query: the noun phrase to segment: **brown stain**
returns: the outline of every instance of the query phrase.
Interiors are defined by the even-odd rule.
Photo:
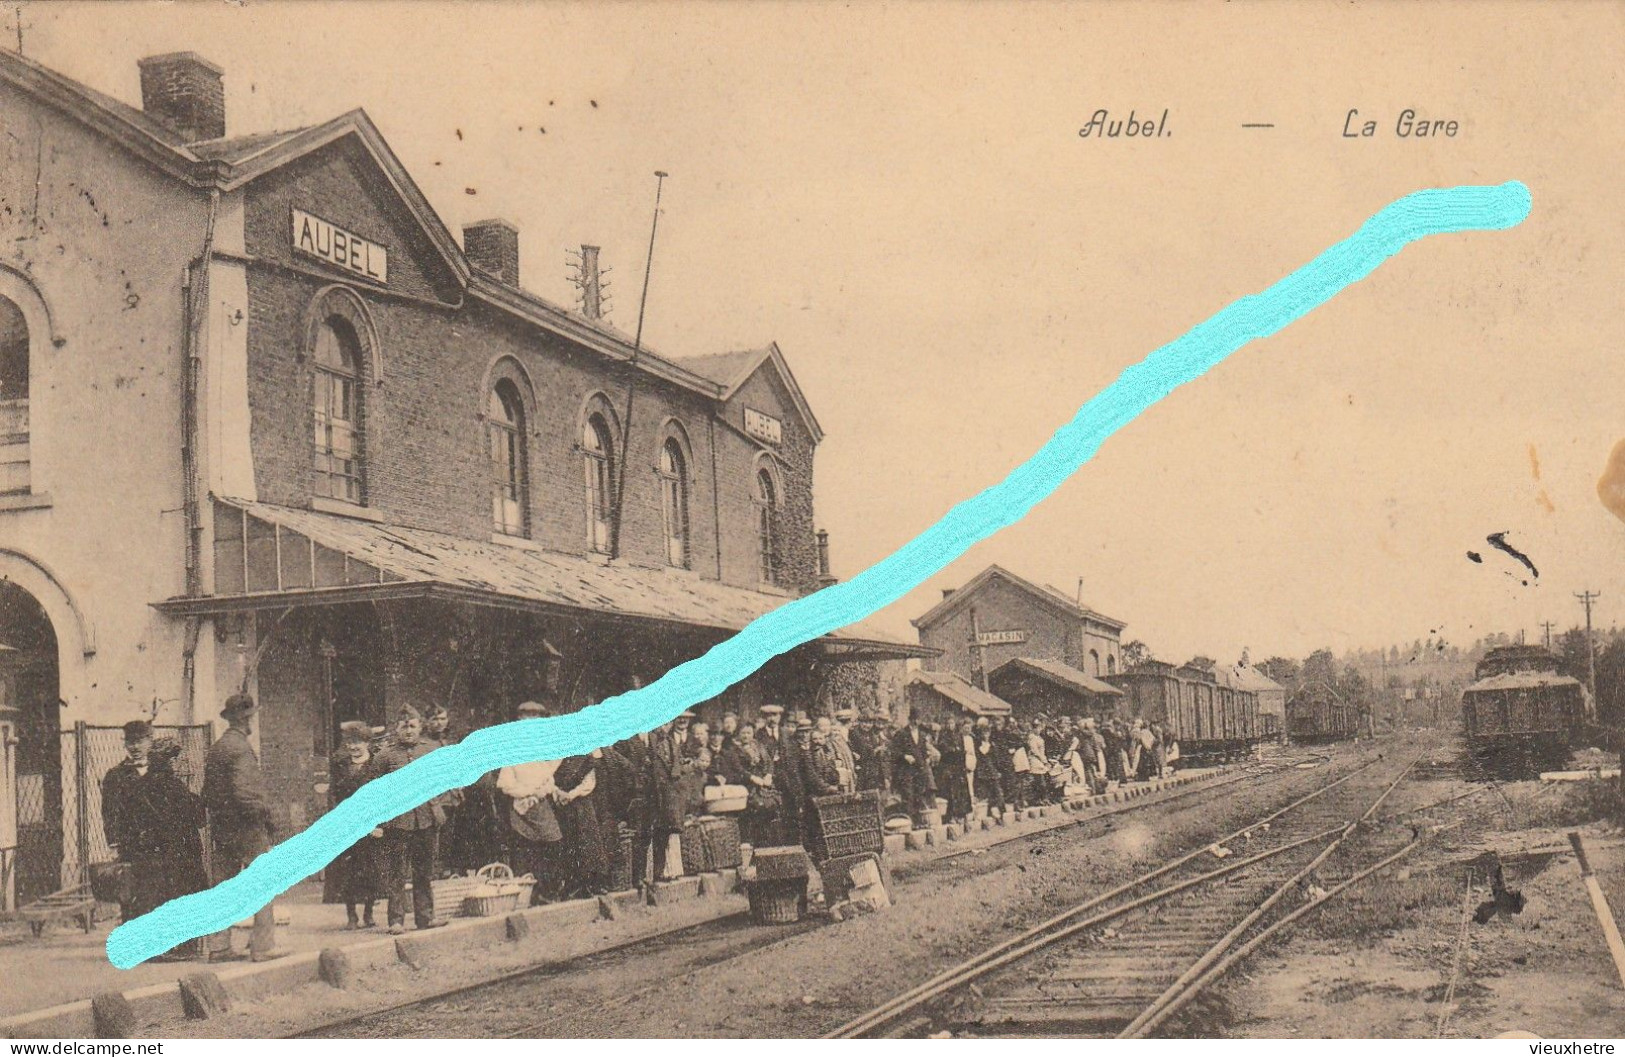
[[[1528,446],[1528,452],[1533,479],[1539,484],[1541,478],[1540,463],[1536,447],[1532,442]],[[1537,493],[1536,502],[1549,514],[1555,513],[1555,506],[1546,489],[1542,486]]]
[[[1621,520],[1625,522],[1625,440],[1621,440],[1613,447],[1604,470],[1597,483],[1597,494],[1604,507]]]

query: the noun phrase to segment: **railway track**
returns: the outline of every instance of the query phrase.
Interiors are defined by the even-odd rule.
[[[750,955],[819,926],[817,919],[772,930],[746,926],[746,915],[739,914],[638,939],[581,958],[551,962],[377,1008],[337,1017],[284,1036],[292,1038],[365,1038],[446,1035],[497,1037],[546,1037],[579,1015],[579,1009],[561,1008],[556,1014],[538,1016],[535,1009],[515,1026],[515,1013],[529,1005],[522,998],[544,983],[568,978],[571,974],[610,967],[626,973],[628,985],[612,998],[595,997],[591,1008],[604,1015],[632,1005],[656,989],[669,986],[675,953],[679,973],[693,972]],[[1292,755],[1265,764],[1241,768],[1235,774],[1187,787],[1149,795],[1042,830],[1020,831],[1002,839],[894,870],[895,879],[908,884],[925,875],[950,870],[971,876],[1000,867],[1001,858],[991,853],[1004,846],[1056,838],[1096,822],[1109,827],[1118,819],[1216,793],[1226,787],[1305,766],[1307,760],[1325,761],[1329,758]],[[647,983],[634,983],[637,962],[659,962],[664,971],[652,973]],[[1336,785],[1375,766],[1374,762],[1359,765],[1339,778]]]
[[[1377,811],[1421,756],[1402,763],[1379,760],[1344,775],[1204,848],[1180,857],[1004,941],[838,1028],[828,1038],[1022,1034],[1076,1037],[1140,1037],[1160,1030],[1209,984],[1253,950],[1307,913],[1416,848],[1420,838],[1396,817],[1374,822]],[[1380,788],[1374,793],[1369,782],[1380,772]]]

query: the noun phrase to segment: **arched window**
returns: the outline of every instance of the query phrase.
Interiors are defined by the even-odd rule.
[[[1090,674],[1098,678],[1101,674],[1101,665],[1099,653],[1092,649],[1089,654],[1091,665],[1091,669]]]
[[[362,361],[360,343],[352,326],[343,317],[333,316],[322,321],[317,328],[313,352],[315,368],[314,408],[314,469],[316,495],[360,504],[363,500],[360,366]]]
[[[602,414],[592,413],[584,423],[581,442],[584,459],[587,521],[589,541],[595,551],[606,553],[610,552],[616,466],[613,434]]]
[[[659,462],[667,558],[669,565],[680,568],[690,568],[689,515],[689,483],[684,453],[677,439],[669,437],[662,447]]]
[[[0,296],[0,493],[28,493],[31,487],[29,437],[30,337],[26,320],[19,306]]]
[[[1107,674],[1116,674],[1117,670],[1117,663],[1115,655],[1108,653],[1106,661],[1107,670]]]
[[[525,440],[526,430],[524,405],[518,389],[512,381],[504,379],[497,382],[490,391],[486,415],[490,457],[493,528],[496,533],[513,536],[526,536],[526,517],[528,509],[528,487]]]
[[[760,565],[760,582],[775,586],[778,582],[779,561],[778,548],[778,508],[777,491],[772,474],[764,468],[757,472],[755,500],[757,510]]]

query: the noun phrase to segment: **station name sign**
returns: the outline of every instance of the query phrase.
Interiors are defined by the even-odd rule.
[[[385,247],[362,238],[325,220],[298,209],[292,209],[292,244],[295,251],[382,284],[387,283],[387,251]]]
[[[750,408],[744,408],[744,424],[746,433],[755,438],[774,445],[780,444],[782,440],[782,424],[780,420]]]
[[[976,645],[981,646],[1024,643],[1028,637],[1028,632],[1024,630],[1003,630],[982,632],[976,635]]]

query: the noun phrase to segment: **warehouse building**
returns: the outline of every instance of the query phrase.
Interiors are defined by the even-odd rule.
[[[1037,584],[992,564],[960,588],[945,590],[941,602],[913,621],[922,644],[937,653],[921,663],[928,669],[955,672],[975,685],[988,688],[988,678],[1010,662],[1020,660],[1044,662],[1043,670],[1025,673],[1041,678],[1058,674],[1073,686],[1095,687],[1096,693],[1115,694],[1101,679],[1122,669],[1121,635],[1126,623],[1101,614],[1054,588]]]

